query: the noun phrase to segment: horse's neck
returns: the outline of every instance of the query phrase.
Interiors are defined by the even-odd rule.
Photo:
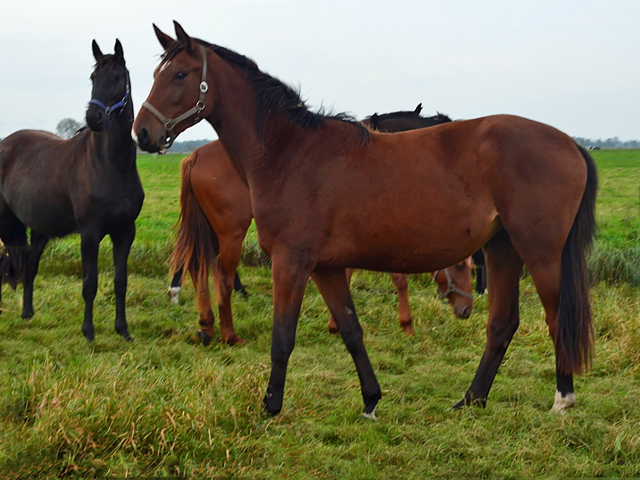
[[[100,132],[94,132],[94,140],[96,144],[96,149],[101,161],[105,165],[121,174],[128,175],[136,166],[135,144],[131,137],[131,131],[133,120],[133,108],[130,102],[122,114],[115,117],[107,130]]]
[[[256,101],[253,87],[230,66],[222,74],[232,77],[219,82],[215,79],[215,84],[219,86],[218,97],[214,99],[215,108],[207,119],[216,131],[235,168],[241,177],[246,181],[247,173],[255,162],[259,162],[264,154],[264,147],[257,134],[256,127]]]

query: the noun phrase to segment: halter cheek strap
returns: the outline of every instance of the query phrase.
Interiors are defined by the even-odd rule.
[[[447,283],[447,289],[443,291],[439,291],[438,294],[439,299],[443,300],[453,293],[460,295],[466,298],[473,299],[473,295],[466,292],[458,288],[455,284],[447,268],[443,270]],[[435,280],[440,270],[437,270],[433,274]]]
[[[119,115],[124,111],[124,107],[127,105],[130,95],[130,81],[129,72],[127,69],[126,74],[126,84],[124,97],[118,102],[107,107],[104,103],[97,99],[93,98],[89,101],[89,103],[97,106],[104,111],[107,117],[107,122],[106,129],[108,129],[114,118],[112,114],[117,111],[117,115]]]
[[[206,108],[205,99],[205,95],[208,90],[208,85],[206,81],[207,71],[207,55],[206,48],[201,45],[201,51],[203,59],[203,67],[200,86],[199,84],[199,98],[194,107],[182,114],[172,119],[166,117],[156,108],[147,101],[143,102],[141,107],[145,108],[150,112],[163,124],[165,131],[165,143],[163,148],[160,153],[163,154],[171,147],[177,135],[173,129],[180,123],[195,114],[194,124],[198,123],[201,119],[199,114]]]

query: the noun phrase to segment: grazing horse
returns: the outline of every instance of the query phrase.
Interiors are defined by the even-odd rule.
[[[155,28],[157,37],[165,50],[150,93],[133,125],[140,148],[153,152],[168,147],[178,134],[204,118],[214,127],[236,170],[248,185],[260,244],[272,260],[274,318],[272,335],[271,372],[264,402],[266,411],[276,415],[282,408],[287,366],[295,341],[295,334],[305,287],[311,276],[334,317],[359,375],[365,416],[373,419],[381,391],[363,343],[363,335],[345,276],[346,267],[406,273],[431,271],[453,264],[484,246],[488,274],[489,312],[486,347],[475,376],[463,399],[454,408],[471,404],[485,405],[495,375],[519,324],[519,277],[526,264],[542,303],[556,355],[556,411],[574,405],[573,375],[588,368],[592,356],[593,338],[585,256],[594,235],[597,175],[593,159],[566,134],[541,123],[510,115],[497,115],[393,134],[371,132],[343,115],[326,115],[309,110],[296,91],[260,70],[255,62],[231,50],[190,37],[175,21],[177,40]]]
[[[127,259],[135,234],[135,221],[142,207],[144,194],[136,166],[136,148],[131,136],[133,116],[130,81],[121,43],[116,39],[114,54],[103,55],[94,39],[92,46],[96,64],[91,76],[93,89],[86,115],[87,129],[83,129],[72,138],[64,140],[48,132],[25,130],[16,132],[0,142],[0,237],[7,247],[9,259],[17,265],[17,275],[24,285],[23,319],[34,315],[32,300],[34,278],[37,273],[40,258],[49,239],[80,233],[85,309],[82,331],[89,342],[94,339],[93,306],[98,284],[98,251],[101,240],[108,234],[112,238],[115,273],[114,287],[116,300],[115,329],[125,340],[130,340],[125,313],[125,300],[127,284]],[[27,227],[31,228],[31,246],[27,244]]]
[[[177,240],[172,257],[172,270],[175,271],[169,293],[171,300],[177,297],[186,264],[196,290],[197,308],[200,314],[200,329],[198,334],[203,344],[208,345],[212,339],[214,320],[208,284],[208,273],[213,270],[216,299],[219,312],[221,336],[224,343],[232,344],[243,342],[234,329],[231,303],[232,283],[235,274],[234,290],[244,291],[236,272],[240,259],[243,240],[253,217],[249,190],[238,175],[221,143],[214,141],[197,149],[182,162],[181,211]],[[458,318],[469,318],[473,305],[470,261],[466,259],[454,266],[435,272],[434,277],[439,286],[439,297],[450,301]],[[380,126],[371,121],[376,115],[365,120],[369,125],[389,130],[396,126],[395,119],[402,128],[427,126],[451,121],[448,117],[440,115],[436,117],[421,117],[417,108],[415,112],[396,112],[380,116]],[[400,325],[407,334],[413,333],[407,290],[407,279],[405,274],[391,274],[398,294]],[[332,316],[329,322],[329,331],[337,333],[337,327]]]

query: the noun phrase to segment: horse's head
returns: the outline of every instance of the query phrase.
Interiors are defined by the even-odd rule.
[[[454,314],[459,318],[468,318],[472,312],[473,306],[473,300],[471,280],[472,263],[471,256],[452,266],[445,269],[434,272],[433,276],[439,287],[439,296],[442,300],[447,299],[454,309]]]
[[[92,86],[92,98],[89,103],[86,114],[86,122],[89,128],[94,131],[101,131],[108,128],[113,119],[124,111],[126,106],[131,103],[129,74],[125,64],[123,49],[119,39],[115,43],[115,53],[106,55],[102,53],[97,43],[93,40],[92,46],[96,64],[95,68],[91,75]]]
[[[164,50],[161,63],[154,72],[154,83],[147,99],[142,105],[133,125],[133,134],[142,149],[151,152],[163,151],[170,147],[177,135],[206,116],[207,102],[209,87],[206,80],[207,70],[207,51],[205,46],[187,35],[178,23],[174,22],[177,38],[174,39],[162,32],[157,26],[153,25],[157,37]]]

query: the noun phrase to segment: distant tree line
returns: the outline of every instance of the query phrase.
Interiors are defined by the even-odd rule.
[[[190,153],[192,152],[201,146],[211,142],[211,139],[198,139],[200,140],[184,141],[178,141],[174,142],[172,146],[167,152],[174,153]]]
[[[622,148],[635,149],[640,148],[640,141],[636,140],[628,141],[622,141],[617,137],[609,138],[604,140],[600,139],[595,140],[587,138],[579,137],[573,137],[574,140],[580,145],[584,147],[596,147],[604,149],[618,149]]]

